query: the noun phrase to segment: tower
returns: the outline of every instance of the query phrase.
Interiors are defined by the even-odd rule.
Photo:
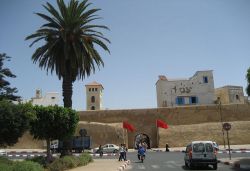
[[[102,108],[102,93],[104,88],[103,88],[102,84],[98,83],[94,81],[95,82],[90,83],[85,85],[86,89],[86,110],[101,110]]]

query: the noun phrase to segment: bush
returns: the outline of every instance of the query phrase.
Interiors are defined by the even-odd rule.
[[[0,157],[0,171],[12,171],[12,166],[13,162],[7,158],[5,157]]]
[[[46,157],[40,156],[36,156],[38,157],[30,158],[26,159],[26,161],[32,161],[38,163],[44,167],[46,167]]]
[[[57,159],[48,166],[48,170],[51,171],[63,171],[67,169],[71,169],[79,166],[83,166],[88,164],[88,163],[93,161],[92,157],[88,154],[87,153],[83,153],[82,155],[78,157],[70,156],[66,156],[62,158]]]
[[[58,159],[57,159],[48,166],[48,170],[51,171],[61,171],[65,170],[65,167],[62,159],[60,158]]]
[[[5,164],[9,165],[13,164],[13,161],[10,160],[6,157],[0,157],[0,164]]]
[[[9,165],[5,163],[0,163],[0,171],[12,171],[12,165]]]
[[[42,171],[44,170],[42,166],[39,164],[35,162],[29,161],[24,161],[20,162],[15,162],[15,165],[14,163],[12,171]]]
[[[78,166],[77,161],[79,164],[79,159],[78,161],[77,157],[71,156],[66,156],[62,158],[64,165],[67,169],[69,169],[74,168]]]
[[[80,158],[80,166],[83,166],[88,164],[89,163],[93,161],[93,160],[90,154],[86,153],[82,153],[84,154],[80,155],[79,160]]]

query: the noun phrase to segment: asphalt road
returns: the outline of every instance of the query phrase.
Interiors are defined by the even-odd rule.
[[[128,152],[127,155],[127,159],[130,160],[130,164],[126,170],[135,171],[141,170],[150,171],[164,171],[168,170],[173,171],[190,170],[184,166],[184,153],[180,152],[159,152],[147,151],[146,156],[144,163],[139,162],[137,158],[137,152]],[[8,154],[8,158],[13,159],[20,159],[31,158],[35,156],[41,156],[46,154],[44,153],[35,152],[27,153],[23,152],[19,153],[10,153]],[[222,164],[224,163],[220,163],[219,162],[217,171],[250,171],[250,167],[249,167],[246,169],[236,169],[231,167],[233,166]],[[232,159],[235,158],[241,157],[245,158],[246,157],[250,158],[250,153],[233,153],[232,155]],[[103,158],[108,159],[118,159],[118,155],[111,154],[113,155],[103,156]],[[229,155],[225,153],[221,154],[218,154],[218,159],[220,159],[224,158],[229,159]],[[212,170],[212,166],[211,168],[198,168],[195,170]],[[94,156],[92,157],[96,159],[101,158],[98,156]],[[250,162],[246,165],[250,166]],[[80,154],[76,154],[74,155],[78,155]]]
[[[184,154],[180,152],[168,152],[170,153],[163,152],[147,152],[145,161],[142,163],[138,161],[135,151],[127,154],[127,158],[131,161],[131,163],[127,170],[134,171],[142,170],[147,171],[155,171],[153,170],[160,171],[164,171],[168,170],[173,171],[190,170],[184,166]],[[233,166],[222,164],[224,163],[220,163],[219,162],[217,171],[247,171],[243,169],[235,169],[231,167]],[[242,153],[240,154],[233,154],[232,157],[250,157],[250,153]],[[213,170],[212,167],[206,168],[199,167],[194,170],[203,170],[201,171],[208,170]],[[228,158],[228,154],[219,154],[217,159],[224,158]]]

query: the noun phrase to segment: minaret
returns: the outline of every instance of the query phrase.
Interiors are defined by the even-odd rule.
[[[94,81],[95,82],[90,83],[85,85],[86,89],[86,110],[101,110],[102,108],[102,93],[104,88],[103,88],[102,84],[98,83]]]

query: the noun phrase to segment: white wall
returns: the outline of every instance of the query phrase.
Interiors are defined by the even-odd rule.
[[[36,98],[37,97],[32,98],[31,102],[32,102],[33,105],[39,105],[46,106],[53,105],[51,106],[58,105],[59,105],[59,93],[55,92],[48,92],[44,97]]]
[[[161,76],[157,82],[156,84],[157,100],[157,107],[177,106],[176,105],[176,98],[179,97],[183,97],[184,103],[186,105],[190,105],[190,97],[197,97],[198,99],[197,103],[195,103],[199,105],[204,104],[213,104],[214,102],[214,83],[212,71],[197,71],[194,76],[188,79],[174,80],[170,80]],[[207,77],[207,83],[204,82],[204,77]]]

